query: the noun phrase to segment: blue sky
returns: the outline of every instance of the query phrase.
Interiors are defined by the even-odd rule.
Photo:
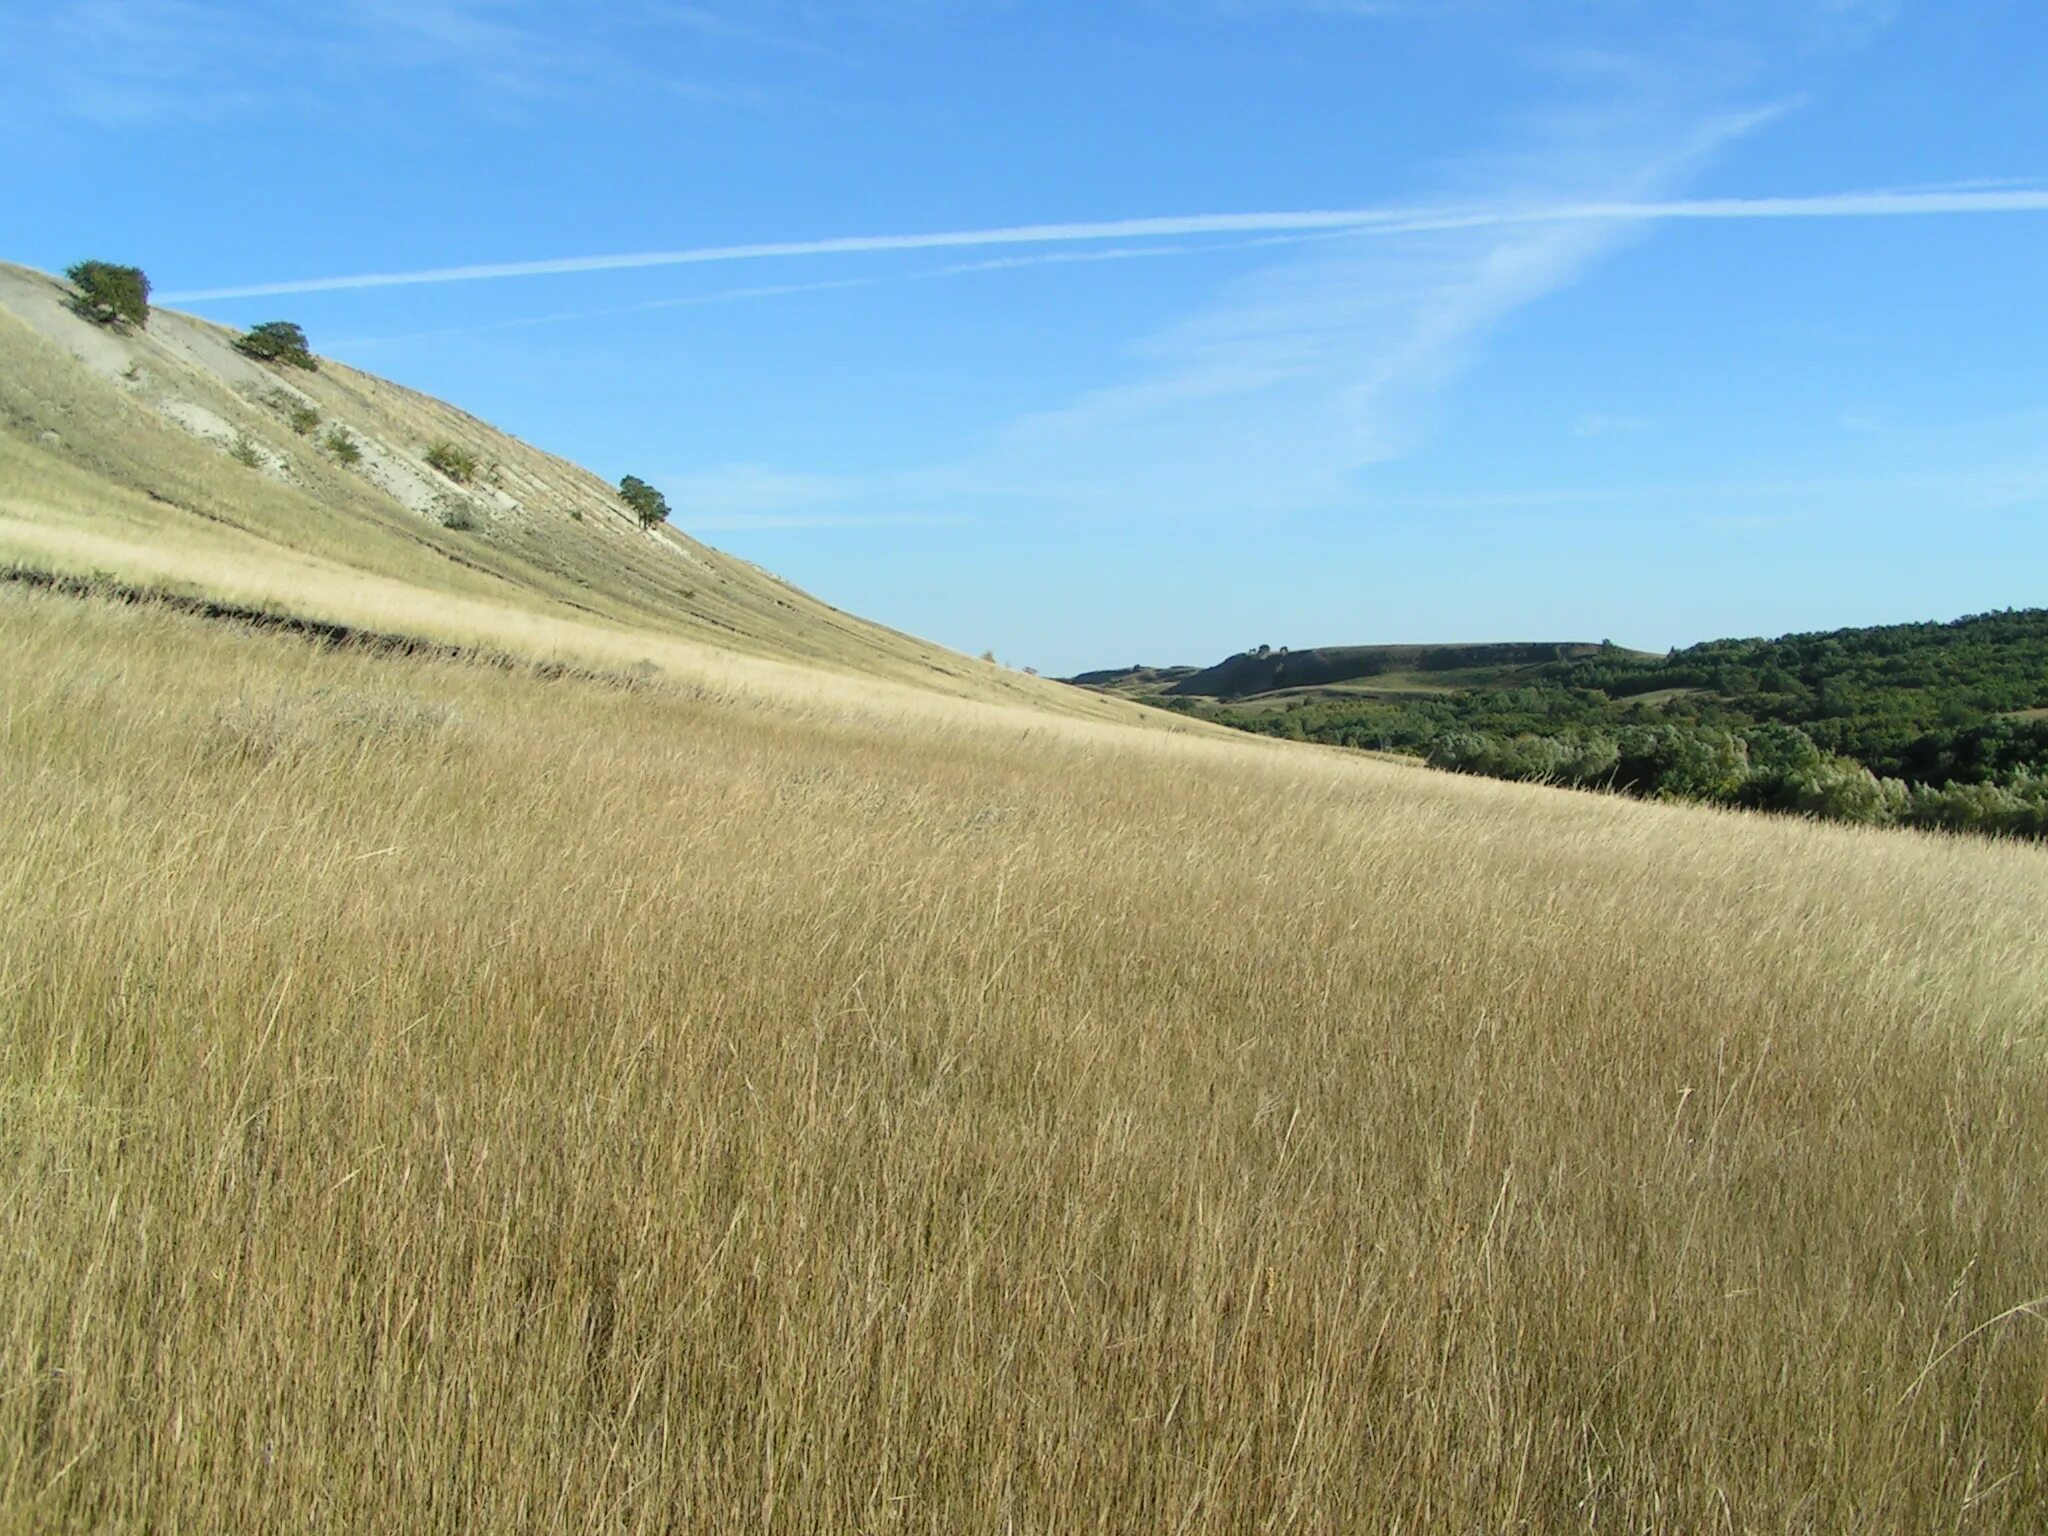
[[[666,490],[682,526],[869,618],[1049,672],[1145,661],[1207,661],[1252,644],[1592,637],[1658,648],[1718,636],[1941,616],[2048,599],[2048,91],[2048,12],[2034,0],[720,0],[554,6],[518,0],[333,0],[319,8],[209,0],[14,0],[0,38],[0,256],[55,270],[85,255],[140,263],[186,307],[230,323],[295,318],[323,352],[427,390],[611,477],[635,472]]]

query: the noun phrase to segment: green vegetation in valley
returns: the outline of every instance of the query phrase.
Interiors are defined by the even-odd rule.
[[[1869,822],[1888,822],[2032,837],[2048,835],[2048,696],[2048,610],[2017,610],[1955,620],[1705,643],[1659,657],[1608,646],[1560,646],[1558,659],[1517,665],[1505,652],[1536,652],[1544,647],[1370,648],[1402,663],[1378,675],[1296,662],[1285,653],[1250,651],[1205,672],[1153,671],[1151,686],[1124,687],[1159,704],[1250,731],[1344,746],[1410,754],[1455,771]],[[1240,690],[1264,674],[1288,691],[1279,697]],[[1087,676],[1098,687],[1142,671]],[[1299,657],[1364,656],[1356,651],[1304,652]]]

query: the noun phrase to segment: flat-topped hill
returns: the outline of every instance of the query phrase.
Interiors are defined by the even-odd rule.
[[[1479,680],[1494,681],[1506,670],[1622,653],[1612,646],[1583,642],[1503,642],[1462,644],[1330,646],[1294,651],[1262,647],[1232,656],[1221,663],[1164,680],[1160,691],[1170,695],[1232,699],[1290,689],[1328,687],[1354,682],[1411,683],[1468,686]]]

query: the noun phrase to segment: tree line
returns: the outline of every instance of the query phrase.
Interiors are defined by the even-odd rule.
[[[1307,699],[1276,709],[1179,698],[1171,706],[1254,732],[1417,756],[1454,771],[1871,823],[1891,823],[2032,838],[2048,837],[2048,609],[1991,612],[1954,621],[1798,634],[1774,639],[1716,640],[1651,659],[1615,653],[1531,667],[1509,686],[1432,695]]]

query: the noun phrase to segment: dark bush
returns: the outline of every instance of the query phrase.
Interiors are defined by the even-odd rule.
[[[301,436],[309,436],[318,426],[321,418],[317,409],[282,389],[274,391],[267,397],[268,401],[282,416],[295,433]]]
[[[425,451],[424,459],[427,464],[457,484],[469,484],[476,478],[481,464],[473,452],[445,439],[436,442]]]
[[[259,361],[281,364],[311,371],[317,370],[317,361],[311,353],[305,334],[297,324],[286,321],[270,321],[253,327],[234,342],[236,350]]]
[[[68,268],[66,275],[77,290],[71,305],[74,312],[98,324],[119,326],[123,323],[144,326],[148,317],[149,280],[140,268],[98,261],[85,261]]]

